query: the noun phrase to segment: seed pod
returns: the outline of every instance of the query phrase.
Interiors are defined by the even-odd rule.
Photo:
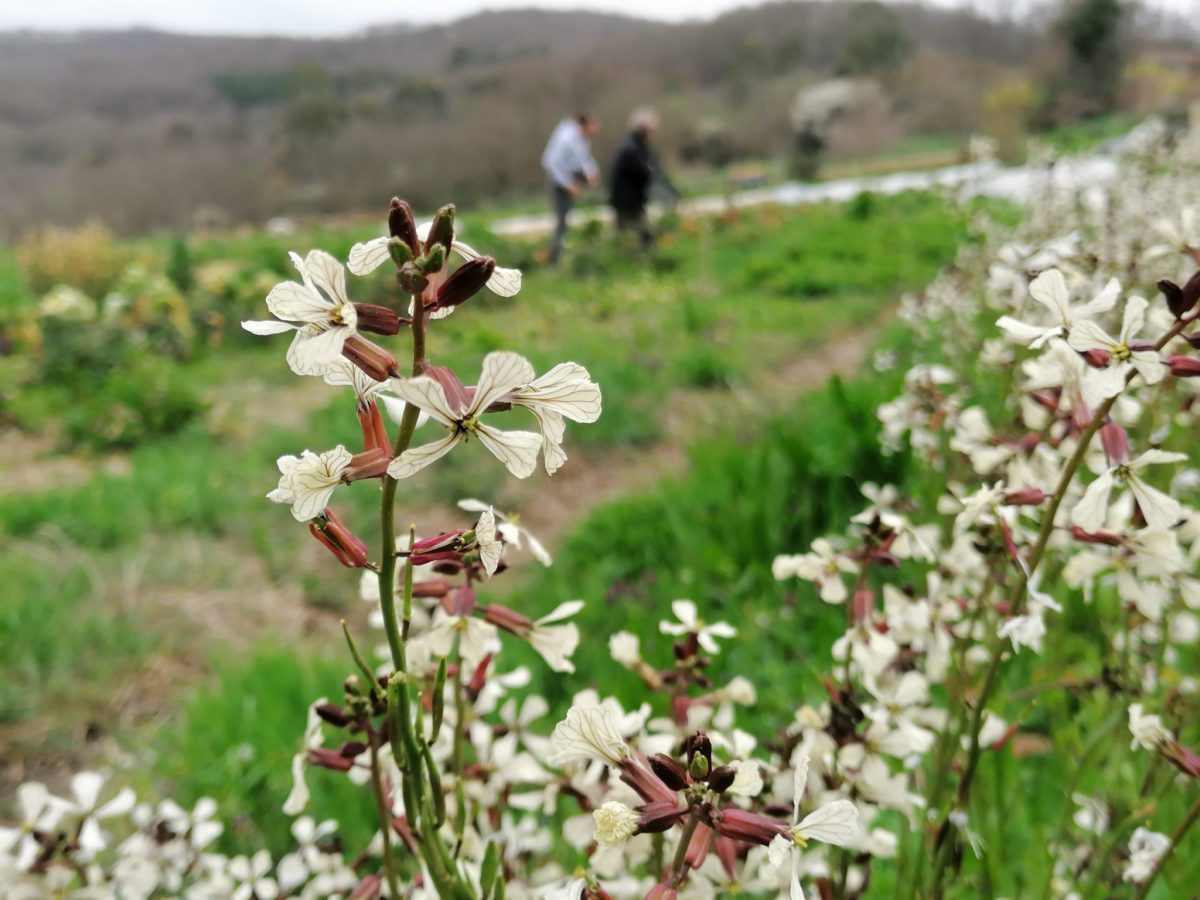
[[[431,742],[436,742],[440,733],[444,715],[444,699],[447,670],[447,661],[444,657],[440,660],[436,676],[432,696],[432,709],[431,713],[432,719]]]

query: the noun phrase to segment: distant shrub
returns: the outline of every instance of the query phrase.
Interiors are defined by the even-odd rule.
[[[130,251],[118,245],[111,231],[98,222],[90,222],[78,228],[43,227],[28,234],[16,248],[17,258],[24,272],[30,290],[38,294],[44,293],[57,284],[67,284],[93,296],[103,295],[110,289],[130,259]]]
[[[92,385],[91,390],[76,392],[72,402],[63,408],[64,438],[73,446],[97,450],[132,449],[150,438],[176,433],[189,424],[206,409],[206,404],[185,374],[170,361],[163,358],[130,354],[110,376]]]

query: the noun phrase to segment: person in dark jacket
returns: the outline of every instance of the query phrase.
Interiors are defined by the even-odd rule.
[[[649,248],[655,239],[646,216],[651,187],[656,178],[662,178],[661,170],[650,144],[658,125],[658,116],[652,109],[644,108],[635,111],[630,118],[630,131],[618,150],[611,169],[609,202],[614,211],[616,226],[619,232],[632,230],[636,233],[643,248]]]

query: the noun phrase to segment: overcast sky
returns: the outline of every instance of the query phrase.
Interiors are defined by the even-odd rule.
[[[236,34],[333,35],[352,33],[371,25],[406,21],[417,22],[445,22],[485,9],[536,7],[560,9],[591,9],[678,21],[689,18],[710,17],[739,6],[755,5],[744,0],[529,0],[325,0],[123,0],[0,0],[0,30],[25,28],[63,30],[144,26],[173,31]],[[1015,5],[1030,6],[1035,0],[936,0],[942,5],[972,6],[985,10],[1005,10]],[[1200,8],[1200,0],[1150,0],[1150,5],[1184,12]]]

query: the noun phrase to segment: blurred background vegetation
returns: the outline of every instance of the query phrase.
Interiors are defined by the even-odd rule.
[[[47,222],[76,225],[97,216],[119,233],[264,222],[272,216],[359,212],[392,193],[430,210],[451,197],[464,206],[519,202],[542,185],[537,160],[548,132],[559,118],[587,108],[600,114],[599,157],[613,152],[631,108],[651,101],[662,113],[661,150],[675,166],[738,180],[772,173],[771,161],[791,159],[803,146],[796,126],[798,94],[831,79],[853,79],[875,87],[877,101],[846,112],[827,139],[835,161],[897,153],[925,163],[954,161],[972,132],[991,133],[1010,159],[1022,155],[1026,135],[1105,115],[1184,114],[1197,80],[1196,22],[1121,0],[1059,0],[1034,5],[1021,18],[1005,3],[963,9],[879,2],[785,2],[740,9],[708,22],[665,24],[596,13],[528,10],[483,13],[445,26],[379,28],[354,37],[328,40],[192,36],[144,31],[0,35],[0,160],[6,183],[0,198],[0,235],[11,239]]]

